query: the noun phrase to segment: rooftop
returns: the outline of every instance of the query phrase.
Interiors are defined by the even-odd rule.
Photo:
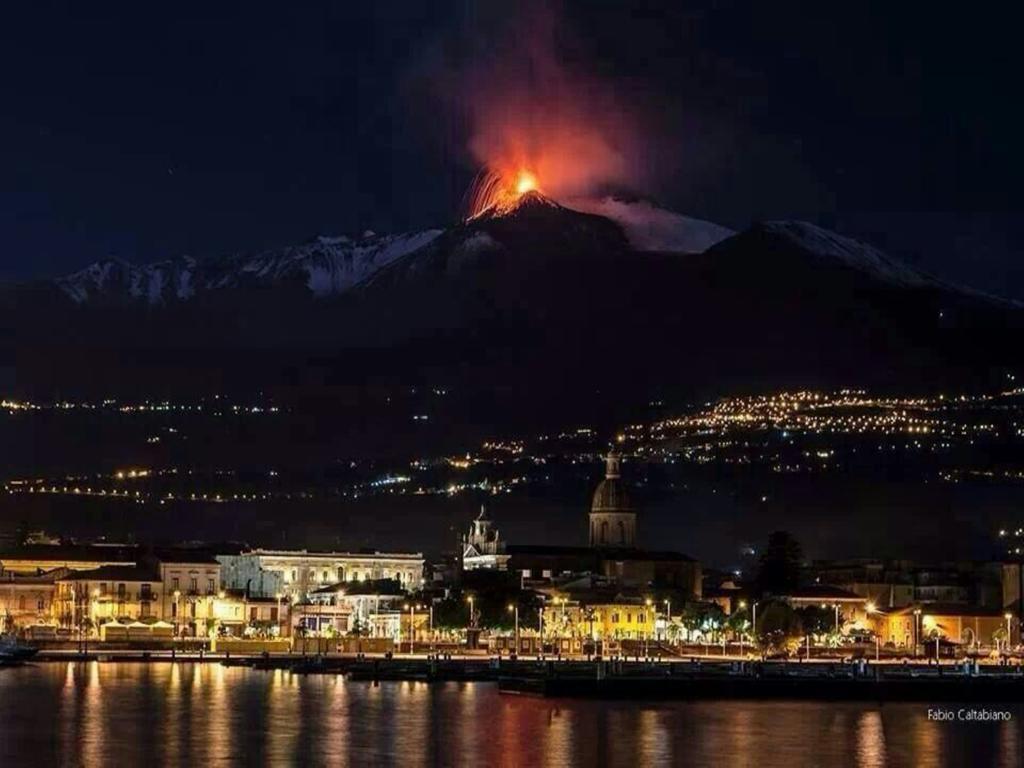
[[[158,574],[150,567],[129,565],[125,566],[117,565],[109,565],[85,571],[73,571],[57,580],[62,581],[86,581],[156,582],[160,580]]]

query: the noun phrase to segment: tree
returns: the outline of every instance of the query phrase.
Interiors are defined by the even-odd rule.
[[[835,628],[835,615],[833,609],[812,605],[796,609],[804,634],[821,635],[832,633]]]
[[[803,633],[803,629],[799,617],[792,607],[784,602],[772,601],[765,604],[758,613],[758,619],[755,631],[759,643],[762,647],[773,651],[790,650],[793,645],[798,642]]]
[[[681,622],[689,633],[698,631],[706,635],[714,633],[724,625],[726,619],[724,611],[718,603],[708,602],[692,602],[686,604],[681,613]]]
[[[784,531],[776,531],[769,536],[768,543],[761,556],[757,584],[761,594],[787,595],[799,586],[801,565],[803,557],[800,545],[792,535]]]
[[[351,623],[347,635],[353,637],[360,637],[368,633],[361,616],[356,615]]]

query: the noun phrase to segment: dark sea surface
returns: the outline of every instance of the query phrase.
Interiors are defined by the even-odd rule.
[[[72,765],[101,766],[229,765],[533,765],[868,766],[1020,766],[1024,760],[1021,707],[1011,708],[1013,720],[1005,723],[929,722],[927,704],[714,701],[661,703],[552,700],[501,695],[494,684],[386,682],[376,686],[331,675],[300,675],[185,663],[88,663],[43,663],[0,670],[0,766]]]

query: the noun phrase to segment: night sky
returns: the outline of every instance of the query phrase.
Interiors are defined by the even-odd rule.
[[[73,4],[66,8],[29,4],[4,9],[0,32],[3,109],[0,113],[0,280],[56,275],[109,255],[142,262],[186,253],[201,257],[298,243],[318,233],[396,230],[450,222],[477,163],[467,149],[471,129],[454,70],[464,74],[532,39],[534,17],[514,2],[379,1],[375,2],[148,4]],[[643,179],[631,189],[675,210],[738,228],[761,218],[804,218],[870,241],[943,276],[1024,298],[1022,194],[1024,111],[1019,107],[1020,18],[978,7],[919,3],[603,2],[567,2],[543,14],[555,20],[558,61],[573,73],[583,73],[640,117]]]

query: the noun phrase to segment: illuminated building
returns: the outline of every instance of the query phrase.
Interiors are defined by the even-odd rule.
[[[610,547],[631,548],[635,546],[636,536],[636,511],[631,501],[621,478],[620,468],[621,458],[613,449],[606,457],[605,477],[594,492],[589,518],[589,541],[591,547]]]
[[[462,539],[462,568],[467,571],[483,569],[503,571],[507,569],[508,557],[505,543],[500,537],[499,531],[493,527],[493,523],[487,514],[486,508],[482,505],[480,512],[471,525],[469,532]]]
[[[272,550],[257,549],[234,555],[221,555],[216,558],[223,568],[225,587],[246,590],[249,595],[270,596],[281,593],[297,604],[322,587],[339,583],[386,579],[394,579],[407,591],[418,589],[423,585],[424,559],[422,553],[352,552],[320,552],[304,550]]]

